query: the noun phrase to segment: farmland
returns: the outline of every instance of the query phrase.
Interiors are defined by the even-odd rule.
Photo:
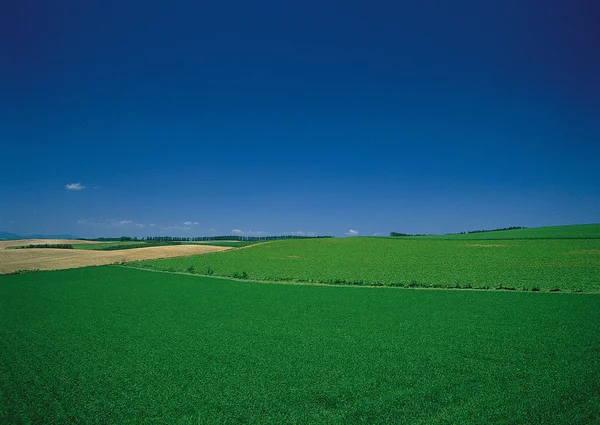
[[[19,246],[45,244],[79,244],[83,245],[92,244],[96,244],[99,242],[91,241],[87,241],[68,239],[23,239],[19,240],[0,240],[0,250],[9,249]]]
[[[203,241],[152,241],[148,242],[144,241],[120,241],[102,242],[77,240],[76,243],[50,243],[46,242],[34,244],[30,243],[25,245],[18,240],[12,242],[4,249],[43,248],[67,248],[71,249],[90,250],[104,251],[117,250],[134,249],[148,247],[184,245],[224,246],[238,248],[253,245],[259,243],[263,241],[231,241],[225,240]]]
[[[160,246],[121,250],[91,250],[69,249],[36,248],[28,249],[0,249],[0,274],[11,273],[19,271],[68,269],[69,268],[111,264],[116,262],[133,261],[145,259],[167,258],[175,256],[197,255],[231,249],[227,247],[197,245],[178,245],[176,246]]]
[[[482,291],[423,291],[394,288],[273,285],[126,269],[115,265],[60,271],[40,272],[0,277],[0,423],[272,423],[594,423],[600,420],[600,295]],[[268,244],[235,252],[250,252]]]
[[[84,243],[73,244],[73,249],[97,250],[101,250],[124,249],[122,248],[129,249],[138,247],[152,246],[140,241],[114,241],[112,242]]]
[[[417,236],[404,236],[401,238],[432,239],[457,240],[502,240],[525,239],[600,239],[600,224],[583,224],[581,225],[553,226],[532,228],[523,228],[511,230],[505,230],[489,232],[487,231],[458,234],[435,235]]]
[[[211,241],[187,241],[182,243],[187,244],[194,244],[216,246],[222,246],[238,248],[243,247],[254,245],[260,243],[264,243],[263,241],[257,240],[248,241],[224,240],[215,240]]]
[[[600,239],[545,239],[477,240],[478,234],[472,240],[461,240],[394,238],[355,238],[276,241],[258,245],[247,249],[203,256],[142,261],[131,265],[166,271],[193,271],[197,273],[268,281],[371,285],[436,288],[510,289],[534,291],[600,291]]]

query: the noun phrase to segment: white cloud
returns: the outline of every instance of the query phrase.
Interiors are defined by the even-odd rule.
[[[134,222],[131,220],[116,220],[112,219],[102,220],[85,219],[81,219],[76,222],[79,224],[91,226],[104,227],[108,228],[113,227],[117,227],[131,224]]]
[[[134,225],[138,228],[144,228],[145,226],[145,225],[141,223],[137,223]]]
[[[183,223],[184,225],[189,226],[193,225],[197,225],[200,223],[198,222],[191,221],[187,221]]]
[[[246,231],[238,229],[234,229],[230,232],[234,235],[249,236],[262,236],[266,234],[266,232],[262,231],[252,231],[250,230]]]
[[[304,236],[306,235],[306,233],[300,230],[298,230],[298,231],[286,233],[287,235]]]
[[[87,188],[80,183],[70,183],[65,186],[66,189],[69,190],[77,191]]]
[[[379,236],[382,234],[378,233],[373,233],[373,236]]]
[[[156,224],[149,224],[149,227],[156,227]]]
[[[359,232],[357,230],[351,229],[349,231],[344,234],[350,236],[355,236],[359,234]]]
[[[191,227],[187,226],[179,226],[175,225],[173,226],[163,226],[162,225],[161,230],[168,230],[183,231],[187,231],[191,230]]]

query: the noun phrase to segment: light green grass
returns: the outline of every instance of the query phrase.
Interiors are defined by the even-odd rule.
[[[509,288],[531,290],[600,291],[600,239],[577,239],[486,241],[419,240],[397,238],[347,238],[340,239],[285,240],[267,243],[246,249],[198,256],[136,262],[131,265],[170,271],[188,271],[192,266],[195,273],[247,278],[257,280],[337,283],[415,287],[468,288],[496,289]]]
[[[554,226],[499,231],[450,235],[405,236],[393,238],[427,239],[471,240],[500,240],[523,239],[600,239],[600,224],[584,224],[580,225]]]
[[[141,271],[108,266],[0,277],[0,423],[120,423],[213,424],[217,423],[310,424],[320,423],[501,424],[548,423],[556,424],[597,423],[600,419],[600,296],[592,294],[561,294],[477,291],[422,291],[392,288],[377,288],[271,285]]]
[[[260,243],[264,243],[264,241],[222,241],[216,240],[214,241],[186,241],[181,244],[195,244],[215,246],[222,246],[238,248],[254,245]]]

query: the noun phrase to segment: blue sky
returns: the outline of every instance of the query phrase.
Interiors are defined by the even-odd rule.
[[[0,230],[18,233],[70,233],[81,237],[116,236],[243,234],[386,234],[393,232],[440,233],[518,225],[533,226],[600,222],[600,27],[600,6],[593,0],[535,2],[531,1],[313,2],[249,2],[63,1],[56,3],[27,0],[9,5],[0,27],[0,165]]]

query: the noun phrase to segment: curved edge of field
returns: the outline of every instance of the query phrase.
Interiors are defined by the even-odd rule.
[[[600,240],[511,241],[495,242],[402,240],[365,238],[343,239],[326,239],[315,241],[279,241],[254,246],[250,249],[240,249],[216,256],[204,256],[165,260],[152,260],[129,264],[133,267],[155,269],[168,272],[190,272],[190,274],[275,283],[324,284],[363,286],[389,286],[410,288],[520,291],[600,293],[600,281],[597,273],[600,268]]]
[[[209,274],[205,274],[186,271],[159,269],[146,266],[142,266],[131,264],[116,264],[115,267],[157,273],[180,275],[202,278],[207,278],[238,282],[243,282],[270,285],[318,286],[321,287],[349,287],[373,289],[396,289],[413,290],[452,291],[487,292],[545,293],[568,294],[591,295],[600,295],[600,290],[544,289],[534,289],[499,286],[476,287],[470,286],[451,286],[431,284],[421,284],[417,283],[405,284],[387,284],[363,282],[345,282],[333,283],[326,281],[292,279],[288,280],[284,279],[275,280],[267,279],[235,277],[227,275]]]
[[[86,250],[74,250],[43,248],[34,248],[23,250],[13,250],[1,249],[0,254],[0,275],[22,271],[45,270],[54,270],[104,265],[123,262],[181,257],[220,252],[232,249],[227,247],[200,245],[174,245],[171,246],[147,247],[123,250],[102,251]]]

